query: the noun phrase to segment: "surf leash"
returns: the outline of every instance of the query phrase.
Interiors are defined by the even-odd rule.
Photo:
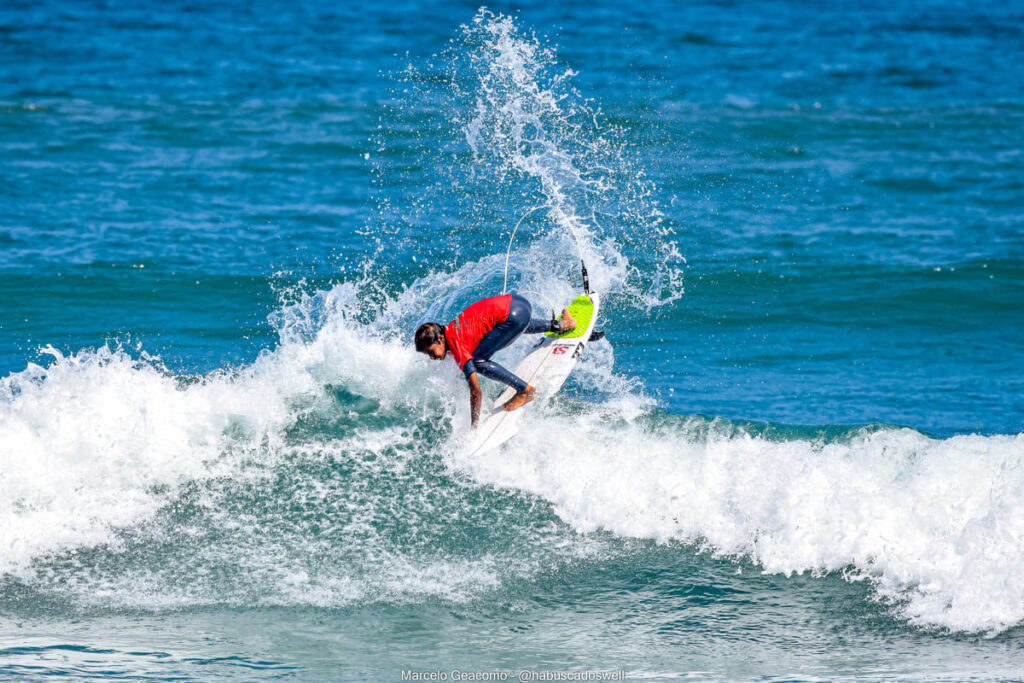
[[[562,209],[556,206],[550,206],[543,204],[534,207],[527,211],[519,220],[512,231],[506,253],[504,268],[504,277],[502,294],[507,293],[508,273],[508,269],[511,251],[515,236],[518,229],[524,220],[532,213],[542,208],[551,208],[558,211],[566,220],[567,225],[576,242],[581,264],[581,271],[584,293],[589,295],[593,292],[590,287],[588,274],[583,256],[582,246],[576,231],[568,217]]]

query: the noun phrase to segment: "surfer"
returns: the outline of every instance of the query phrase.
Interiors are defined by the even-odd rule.
[[[493,354],[512,343],[520,334],[533,334],[550,331],[564,332],[575,328],[576,322],[569,314],[568,309],[563,309],[560,320],[531,319],[532,307],[528,300],[517,294],[507,294],[483,299],[471,305],[445,327],[431,321],[418,327],[415,336],[415,349],[435,360],[442,360],[450,353],[465,375],[470,388],[472,425],[476,427],[479,417],[482,395],[477,373],[513,388],[517,393],[503,405],[506,410],[514,410],[533,400],[535,391],[529,384],[490,359]]]

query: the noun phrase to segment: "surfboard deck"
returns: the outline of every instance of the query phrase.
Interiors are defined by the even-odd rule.
[[[518,433],[524,414],[534,406],[547,400],[561,388],[581,354],[597,322],[600,301],[596,293],[579,295],[568,307],[570,315],[578,322],[574,330],[564,333],[545,333],[534,347],[516,367],[514,373],[536,389],[535,400],[514,411],[506,411],[503,406],[516,392],[508,386],[492,403],[482,406],[478,425],[469,438],[467,448],[469,455],[475,456],[498,447]]]

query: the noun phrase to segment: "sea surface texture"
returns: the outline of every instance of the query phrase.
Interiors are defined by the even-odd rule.
[[[0,5],[0,680],[401,680],[403,671],[610,672],[652,680],[1019,680],[1024,674],[1024,5],[1018,0],[591,2],[451,3],[8,0]],[[425,320],[447,321],[480,297],[518,290],[543,318],[581,291],[580,255],[602,300],[604,339],[589,344],[561,394],[531,408],[516,441],[480,457],[465,456],[469,395],[457,366],[415,354],[411,334]],[[512,366],[530,347],[523,338],[496,358]]]

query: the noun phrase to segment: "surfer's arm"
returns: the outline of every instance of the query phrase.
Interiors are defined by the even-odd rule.
[[[467,378],[470,390],[471,426],[476,428],[479,418],[482,397],[482,393],[477,374],[474,370]]]

